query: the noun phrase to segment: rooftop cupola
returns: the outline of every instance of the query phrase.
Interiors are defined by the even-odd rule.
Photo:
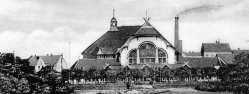
[[[118,31],[117,23],[118,23],[116,18],[115,17],[115,10],[113,8],[113,16],[110,23],[110,27],[109,31]]]

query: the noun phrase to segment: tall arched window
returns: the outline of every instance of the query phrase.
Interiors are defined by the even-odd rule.
[[[162,49],[158,49],[158,62],[161,63],[167,63],[167,55],[166,51]]]
[[[140,63],[143,63],[141,64],[146,63],[155,63],[156,55],[156,47],[151,43],[144,43],[139,46],[139,51]]]
[[[129,56],[129,64],[136,64],[137,60],[137,51],[138,50],[134,49],[130,51]]]

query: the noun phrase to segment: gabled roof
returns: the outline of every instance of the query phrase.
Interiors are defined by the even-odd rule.
[[[62,55],[49,55],[45,56],[31,56],[29,59],[29,63],[30,61],[29,65],[31,66],[35,66],[40,58],[41,59],[44,61],[45,65],[49,66],[53,66],[54,65],[58,62]]]
[[[218,42],[214,43],[203,43],[202,46],[202,51],[207,52],[231,52],[231,49],[229,44],[227,43],[223,43]]]
[[[146,19],[145,22],[138,30],[135,34],[135,36],[161,36],[161,34],[149,23]]]
[[[58,62],[61,56],[62,55],[49,55],[51,56],[47,55],[49,56],[38,56],[44,61],[45,65],[52,66]]]
[[[174,48],[174,47],[166,38],[162,36],[162,34],[149,23],[149,19],[147,18],[148,19],[145,18],[144,20],[145,22],[137,31],[134,35],[134,36],[139,37],[160,37],[170,45],[170,47]]]
[[[222,59],[220,60],[225,64],[234,64],[234,55],[232,54],[217,54],[218,59]]]
[[[107,32],[103,35],[97,40],[82,52],[82,54],[84,57],[85,58],[92,58],[90,59],[96,58],[98,50],[103,48],[105,54],[106,53],[110,54],[110,53],[114,54],[116,50],[122,46],[127,40],[130,36],[135,34],[136,32],[141,26],[121,26],[119,27],[118,28],[119,31],[109,31]]]
[[[187,65],[192,68],[200,68],[209,67],[220,66],[220,64],[217,58],[215,57],[202,57],[200,58],[183,58],[183,62]]]
[[[171,69],[176,69],[184,66],[184,64],[169,64],[165,65],[167,66]]]
[[[144,21],[146,22],[141,26],[140,25],[136,26],[120,26],[118,27],[118,31],[109,31],[107,32],[98,39],[82,52],[83,57],[85,58],[92,59],[96,59],[97,57],[98,52],[102,54],[115,54],[118,50],[122,46],[126,43],[127,40],[132,38],[135,37],[142,37],[153,36],[160,37],[167,42],[170,46],[170,47],[174,48],[174,46],[165,38],[152,26],[151,25],[148,21]]]
[[[116,62],[115,59],[81,59],[77,61],[76,62],[72,67],[71,69],[76,69],[77,71],[77,69],[85,71],[90,69],[93,68],[97,70],[101,70],[106,68],[108,66],[115,66],[113,67],[117,66],[121,66],[120,63]]]

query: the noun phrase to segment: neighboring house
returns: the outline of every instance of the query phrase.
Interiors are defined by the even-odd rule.
[[[203,43],[201,47],[201,55],[205,57],[216,57],[217,54],[232,54],[232,51],[229,44],[227,43],[221,43],[218,41],[215,42],[217,43]]]
[[[40,71],[43,67],[47,67],[48,66],[50,67],[57,72],[61,72],[62,70],[67,68],[67,64],[63,56],[64,55],[53,55],[39,56],[35,56],[37,55],[29,57],[29,66],[30,66],[34,67],[34,71],[35,73]]]
[[[232,52],[234,55],[235,56],[240,54],[243,53],[249,54],[249,50],[240,49],[238,48],[237,50],[233,50]]]

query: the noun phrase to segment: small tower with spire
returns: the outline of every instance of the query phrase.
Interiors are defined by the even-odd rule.
[[[113,8],[113,16],[110,23],[110,27],[109,31],[118,31],[117,23],[117,19],[115,17],[115,10]]]

